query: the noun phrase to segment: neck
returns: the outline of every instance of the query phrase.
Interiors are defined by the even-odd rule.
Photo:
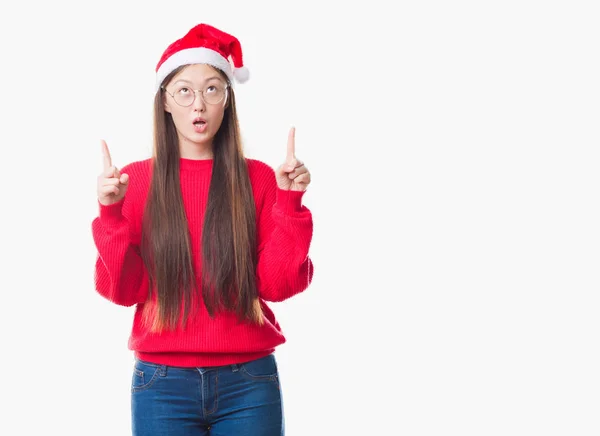
[[[197,160],[204,159],[213,159],[212,142],[207,143],[195,143],[188,140],[180,137],[179,140],[180,157],[187,159],[193,159]]]

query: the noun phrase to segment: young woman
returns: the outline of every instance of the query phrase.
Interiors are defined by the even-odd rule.
[[[310,171],[295,155],[294,128],[289,132],[286,160],[275,170],[259,160],[244,157],[240,138],[233,85],[248,79],[238,39],[207,24],[199,24],[165,50],[156,68],[156,93],[154,107],[154,156],[119,169],[113,165],[107,145],[103,141],[104,169],[98,180],[99,215],[93,220],[92,231],[98,253],[95,278],[96,289],[102,296],[119,305],[136,306],[129,345],[135,356],[131,387],[133,435],[280,435],[284,433],[282,398],[274,349],[286,341],[279,324],[266,302],[281,302],[307,289],[313,278],[313,266],[309,253],[313,227],[311,212],[301,202],[310,180]]]

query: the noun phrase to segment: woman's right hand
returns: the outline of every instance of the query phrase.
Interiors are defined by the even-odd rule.
[[[129,176],[126,174],[121,174],[117,167],[112,165],[111,157],[106,142],[102,139],[103,167],[103,172],[98,177],[97,191],[99,203],[106,206],[119,202],[124,198],[129,182]]]

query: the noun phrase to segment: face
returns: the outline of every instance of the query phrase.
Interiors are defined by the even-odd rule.
[[[164,104],[165,110],[171,114],[178,134],[180,147],[200,146],[205,148],[212,147],[212,141],[222,122],[227,102],[227,95],[226,82],[218,71],[209,65],[201,64],[195,64],[186,67],[181,71],[165,86],[166,90]]]

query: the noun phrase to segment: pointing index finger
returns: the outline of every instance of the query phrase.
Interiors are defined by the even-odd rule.
[[[289,132],[288,136],[287,151],[287,161],[291,161],[291,160],[295,159],[295,127],[292,127]]]
[[[103,159],[104,170],[108,170],[112,165],[112,161],[108,147],[105,141],[101,140]]]

